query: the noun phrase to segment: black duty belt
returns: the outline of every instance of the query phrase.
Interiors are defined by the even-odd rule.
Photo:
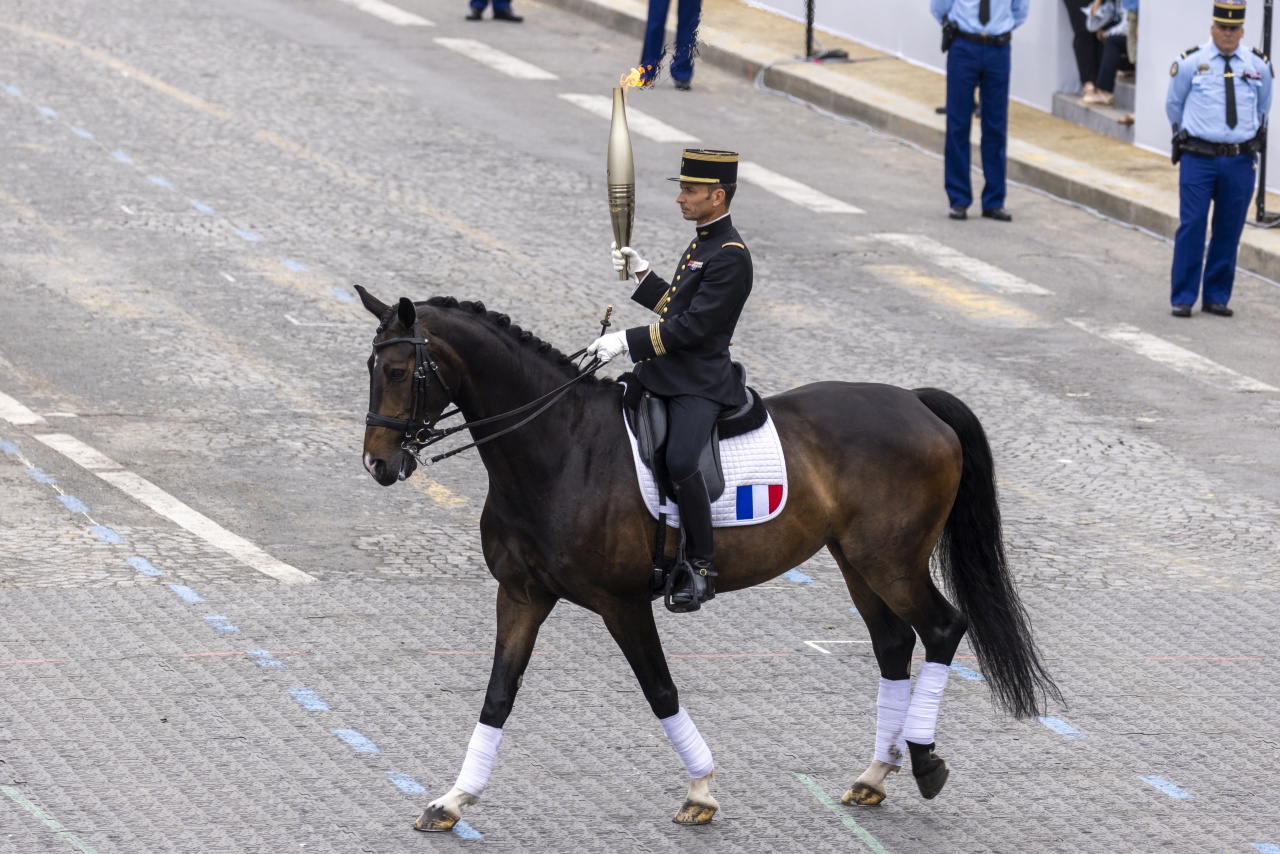
[[[1184,152],[1213,157],[1237,156],[1241,154],[1250,154],[1258,152],[1261,148],[1256,138],[1240,143],[1217,143],[1194,137],[1189,137],[1181,144]]]
[[[987,45],[1001,46],[1010,43],[1012,33],[1008,32],[998,35],[987,35],[972,33],[961,30],[956,33],[956,37],[975,43]]]

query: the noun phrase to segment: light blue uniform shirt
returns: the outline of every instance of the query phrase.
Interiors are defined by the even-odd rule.
[[[974,34],[997,36],[1009,32],[1026,22],[1030,0],[990,0],[990,19],[985,26],[979,22],[979,10],[980,0],[931,0],[931,13],[940,24],[945,16],[955,22],[962,31]]]
[[[1242,46],[1230,57],[1234,80],[1225,79],[1225,60],[1213,43],[1209,42],[1174,62],[1166,102],[1166,115],[1176,131],[1184,128],[1191,136],[1217,143],[1241,143],[1254,138],[1265,123],[1271,102],[1273,74],[1270,64],[1251,50]],[[1237,125],[1231,129],[1226,122],[1226,86],[1233,82],[1236,95]]]

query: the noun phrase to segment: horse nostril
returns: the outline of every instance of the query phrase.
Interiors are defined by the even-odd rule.
[[[364,466],[369,473],[376,478],[381,478],[385,471],[385,463],[380,459],[375,458],[367,452],[364,456]]]

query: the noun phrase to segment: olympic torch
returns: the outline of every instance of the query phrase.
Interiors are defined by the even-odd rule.
[[[613,92],[612,116],[607,155],[607,185],[610,216],[614,239],[619,248],[630,245],[635,211],[635,187],[634,160],[625,108],[624,87],[614,87]],[[619,281],[625,281],[630,275],[629,260],[619,274]]]

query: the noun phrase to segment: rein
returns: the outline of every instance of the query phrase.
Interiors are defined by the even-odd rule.
[[[576,377],[529,403],[507,412],[443,429],[436,428],[435,424],[460,412],[457,407],[433,420],[429,420],[431,375],[435,376],[444,392],[448,403],[454,403],[453,394],[427,349],[429,341],[421,330],[420,321],[415,321],[412,337],[373,341],[374,351],[396,344],[413,344],[415,348],[415,368],[411,390],[410,417],[406,419],[393,418],[369,411],[366,416],[366,426],[391,428],[402,432],[401,448],[408,451],[423,465],[421,451],[461,431],[503,420],[522,414],[547,401],[543,405],[522,421],[468,444],[430,458],[428,463],[433,464],[498,438],[532,421],[565,396],[571,387],[594,374],[606,363],[595,359]],[[384,331],[386,323],[385,319],[377,333]]]

